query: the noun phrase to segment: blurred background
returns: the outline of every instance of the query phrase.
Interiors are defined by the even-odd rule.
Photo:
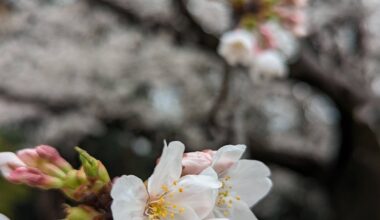
[[[298,54],[289,63],[289,78],[252,82],[244,69],[227,67],[216,51],[218,36],[231,27],[230,14],[222,0],[188,0],[199,9],[191,11],[182,6],[187,1],[173,0],[0,0],[0,151],[13,151],[42,144],[54,145],[74,166],[79,164],[73,147],[80,146],[105,163],[112,177],[131,173],[146,178],[150,175],[161,152],[163,141],[181,140],[186,145],[188,151],[219,148],[225,144],[245,144],[249,147],[245,157],[261,160],[271,167],[274,186],[272,192],[253,209],[260,220],[380,220],[380,101],[380,2],[376,0],[311,0],[307,10],[309,35],[298,42]],[[66,199],[55,191],[46,192],[8,183],[0,179],[0,212],[15,220],[30,219],[49,220],[63,218],[61,205]]]

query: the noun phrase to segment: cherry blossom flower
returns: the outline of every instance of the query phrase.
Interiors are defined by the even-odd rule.
[[[226,60],[228,64],[233,65],[238,65],[240,64],[246,66],[251,63],[254,56],[254,50],[256,42],[253,34],[245,30],[241,29],[236,30],[224,33],[221,38],[220,43],[218,50],[218,53]]]
[[[209,218],[227,218],[233,220],[252,220],[256,219],[255,215],[251,212],[250,207],[254,205],[266,195],[272,187],[272,183],[269,178],[270,174],[270,169],[261,162],[253,160],[242,160],[240,159],[246,149],[246,145],[228,145],[221,148],[217,151],[208,151],[189,153],[198,155],[195,157],[187,155],[187,159],[201,157],[207,158],[212,155],[213,161],[211,165],[218,174],[218,178],[222,182],[222,186],[219,191],[214,210],[213,211]],[[207,170],[207,164],[202,168]],[[201,169],[198,166],[195,170]],[[192,170],[190,166],[187,170]],[[187,160],[186,164],[190,164]]]
[[[300,37],[307,35],[307,31],[306,22],[307,18],[306,13],[306,8],[308,1],[306,0],[285,0],[278,5],[274,9],[281,20],[282,24],[295,34],[295,36]]]
[[[143,181],[137,177],[132,175],[119,177],[114,184],[111,193],[113,200],[111,207],[114,219],[119,220],[129,219],[134,220],[167,220],[171,219],[186,220],[201,220],[208,216],[213,209],[218,190],[222,185],[217,179],[216,173],[211,169],[206,169],[199,175],[189,175],[181,177],[182,168],[181,162],[184,151],[184,145],[179,142],[171,142],[167,147],[165,143],[162,155],[152,175],[145,185]]]

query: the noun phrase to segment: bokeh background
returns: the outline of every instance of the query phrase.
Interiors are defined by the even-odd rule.
[[[216,8],[214,0],[190,0],[200,5],[199,10],[191,16],[184,10],[179,0],[0,0],[0,151],[13,151],[42,144],[54,145],[73,165],[78,165],[78,158],[72,147],[80,146],[102,161],[113,177],[125,174],[134,174],[146,179],[151,174],[163,145],[163,141],[181,140],[189,150],[216,149],[226,144],[245,144],[249,147],[245,157],[261,160],[270,165],[274,187],[272,192],[253,209],[260,220],[380,220],[380,125],[380,105],[378,101],[380,94],[380,2],[376,0],[311,0],[308,9],[308,22],[309,36],[299,40],[298,55],[289,64],[289,78],[252,82],[244,68],[228,68],[216,52],[217,36],[230,27],[229,12],[222,0]],[[12,185],[0,179],[0,212],[16,220],[49,220],[63,218],[61,204],[66,200],[57,192],[48,192]]]

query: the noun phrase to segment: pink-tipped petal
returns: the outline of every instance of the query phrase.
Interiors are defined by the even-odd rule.
[[[24,149],[17,152],[17,156],[27,165],[33,167],[37,166],[38,162],[39,162],[39,158],[38,154],[35,149],[31,149],[27,148],[29,149]]]
[[[18,158],[17,155],[11,152],[3,152],[1,153],[0,154],[0,170],[2,174],[5,178],[9,178],[8,177],[12,171],[13,170],[18,167],[26,166],[25,163]]]
[[[37,169],[28,167],[18,167],[9,174],[8,180],[11,182],[19,184],[25,184],[33,187],[37,187],[46,189],[53,188],[57,188],[61,185],[61,181],[59,179],[52,177],[46,175]]]
[[[58,151],[54,148],[50,146],[46,145],[40,145],[40,146],[35,147],[36,151],[40,157],[52,163],[56,166],[63,170],[63,171],[67,172],[71,170],[72,170],[72,168],[70,164],[63,158],[61,156]]]
[[[212,155],[211,155],[213,151],[206,151],[202,152],[195,152],[185,153],[182,162],[183,171],[182,169],[182,175],[188,175],[192,174],[195,175],[201,173],[201,172],[212,164]]]

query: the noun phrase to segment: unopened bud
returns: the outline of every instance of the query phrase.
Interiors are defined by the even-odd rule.
[[[39,156],[40,157],[48,161],[56,166],[61,169],[63,170],[61,171],[67,172],[73,169],[71,165],[63,158],[61,156],[58,151],[54,148],[46,145],[41,145],[36,147],[36,151]]]
[[[74,189],[87,182],[87,178],[86,175],[83,170],[73,170],[68,172],[64,181],[65,183],[65,187],[72,188]]]
[[[182,171],[182,175],[191,175],[189,174],[195,175],[201,173],[201,172],[212,164],[213,156],[212,158],[213,151],[209,150],[208,151],[200,152],[195,152],[185,153],[182,160],[182,165],[183,169]]]
[[[55,188],[57,189],[61,187],[62,187],[63,183],[59,178],[52,177],[47,175],[43,173],[39,170],[34,168],[26,167],[18,167],[11,172],[8,178],[9,181],[14,183],[21,184],[25,184],[34,187],[36,187],[44,189],[51,189]]]
[[[102,181],[104,183],[108,183],[110,182],[110,178],[108,173],[106,169],[102,163],[101,162],[90,155],[85,151],[82,149],[76,146],[75,150],[79,153],[79,157],[82,164],[83,169],[87,176],[94,179]]]
[[[40,161],[40,159],[35,149],[24,149],[17,152],[17,156],[28,166],[33,167],[37,167]]]
[[[62,161],[63,160],[59,155],[57,151],[53,148],[46,146],[44,153],[40,153],[38,152],[42,150],[38,147],[33,149],[24,149],[17,152],[17,156],[29,167],[31,167],[35,168],[48,175],[60,178],[64,178],[65,176],[65,171],[57,165],[61,165],[54,162],[56,162],[60,157]]]

